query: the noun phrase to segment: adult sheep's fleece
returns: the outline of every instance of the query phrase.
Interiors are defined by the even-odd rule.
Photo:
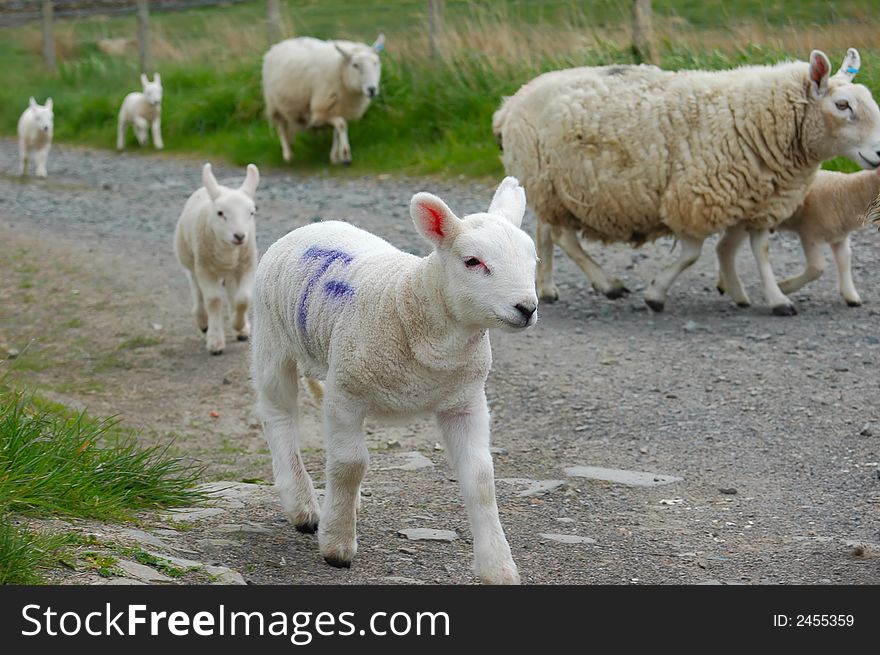
[[[790,216],[801,202],[822,160],[843,154],[867,169],[880,166],[880,111],[869,90],[840,74],[832,76],[828,57],[814,50],[808,62],[792,62],[769,66],[750,66],[723,72],[690,71],[670,72],[649,66],[586,67],[547,73],[531,81],[505,101],[494,117],[493,128],[503,150],[502,160],[508,173],[519,178],[538,217],[537,245],[539,253],[538,286],[540,298],[554,299],[559,295],[552,279],[553,240],[576,261],[599,291],[616,298],[626,291],[621,282],[608,276],[582,249],[577,235],[598,241],[640,243],[674,233],[683,248],[678,261],[655,277],[646,293],[646,301],[655,311],[663,310],[667,290],[678,275],[698,259],[705,237],[741,222],[751,233],[753,250],[758,261],[767,300],[777,314],[794,314],[794,307],[778,288],[765,251],[770,229]],[[858,53],[851,48],[843,67],[857,69]]]

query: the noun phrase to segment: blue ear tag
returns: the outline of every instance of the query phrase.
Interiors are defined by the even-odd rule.
[[[374,46],[374,50],[377,52],[381,52],[385,50],[384,44],[379,44]]]
[[[859,69],[858,68],[848,67],[847,69],[847,73],[854,75],[858,73],[859,71]]]

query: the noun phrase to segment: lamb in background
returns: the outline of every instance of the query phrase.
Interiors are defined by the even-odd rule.
[[[534,283],[536,256],[533,241],[519,228],[525,209],[525,193],[514,178],[503,180],[486,212],[457,218],[442,200],[428,193],[417,193],[410,203],[416,229],[434,248],[425,259],[400,251],[382,239],[344,222],[330,221],[298,228],[273,244],[262,257],[256,275],[251,369],[257,397],[256,410],[272,453],[275,484],[287,516],[300,532],[317,532],[321,555],[333,566],[349,567],[357,549],[356,518],[361,482],[370,462],[362,429],[366,415],[393,420],[433,413],[444,438],[449,461],[458,478],[473,534],[476,573],[485,583],[518,583],[519,576],[498,517],[490,443],[490,421],[484,386],[492,363],[488,328],[522,330],[535,324],[537,304]],[[320,515],[314,488],[300,456],[297,413],[298,375],[325,378],[323,408],[326,454],[326,493]]]
[[[27,175],[27,166],[30,152],[33,152],[36,166],[35,173],[37,177],[46,178],[48,157],[52,142],[54,125],[53,101],[50,96],[42,106],[37,103],[34,98],[30,97],[28,107],[22,114],[18,122],[17,129],[19,145],[20,165],[20,176]]]
[[[163,91],[160,73],[154,73],[153,80],[149,81],[146,75],[142,73],[140,77],[143,92],[132,92],[125,97],[119,111],[117,135],[117,149],[121,151],[125,148],[125,130],[128,125],[132,124],[139,145],[144,146],[147,142],[148,129],[151,130],[154,147],[160,150],[164,148],[161,132],[161,106]]]
[[[352,159],[346,122],[361,118],[378,92],[381,73],[379,53],[384,47],[384,35],[380,34],[372,46],[349,41],[324,41],[308,37],[289,39],[272,46],[264,56],[262,71],[262,84],[268,119],[277,128],[284,161],[289,162],[292,156],[290,146],[297,132],[329,124],[334,129],[330,160],[334,164],[350,164]]]
[[[238,190],[217,184],[210,163],[205,163],[202,174],[203,186],[189,197],[179,218],[175,233],[175,252],[179,262],[186,270],[192,293],[194,315],[200,330],[206,333],[206,345],[209,352],[215,355],[222,354],[225,347],[223,308],[223,295],[227,297],[229,306],[233,313],[233,327],[239,341],[246,341],[251,333],[248,312],[252,296],[257,256],[255,232],[255,194],[259,181],[259,171],[255,165],[249,164],[244,182]]]
[[[651,310],[663,311],[668,290],[679,274],[697,261],[707,236],[741,222],[750,234],[752,250],[757,261],[766,298],[774,314],[791,315],[797,310],[777,285],[768,256],[769,230],[791,216],[801,203],[822,161],[843,154],[865,168],[880,167],[880,110],[867,88],[850,82],[858,67],[859,54],[851,48],[839,73],[832,76],[830,63],[824,52],[812,51],[809,62],[791,62],[768,66],[750,66],[722,72],[691,71],[669,72],[648,66],[585,67],[546,73],[526,84],[497,111],[492,122],[507,173],[520,178],[539,220],[537,231],[539,297],[551,300],[559,296],[552,276],[553,242],[578,264],[597,290],[614,299],[626,291],[621,281],[607,276],[582,248],[578,236],[605,242],[642,243],[672,233],[681,245],[680,258],[653,279],[644,297]],[[736,280],[728,279],[728,290],[733,293]]]

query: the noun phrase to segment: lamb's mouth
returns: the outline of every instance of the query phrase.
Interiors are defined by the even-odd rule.
[[[880,161],[874,162],[868,159],[860,152],[859,151],[859,155],[862,160],[870,166],[870,168],[875,169],[879,167],[880,167]]]
[[[513,321],[502,317],[498,317],[497,321],[504,327],[513,330],[523,330],[527,328],[531,325],[530,319],[524,322],[518,321]]]

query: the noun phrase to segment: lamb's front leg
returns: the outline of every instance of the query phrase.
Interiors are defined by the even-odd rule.
[[[750,231],[750,243],[759,271],[763,286],[765,297],[774,315],[785,316],[795,315],[797,311],[793,304],[780,289],[773,273],[769,255],[769,229]]]
[[[27,172],[28,153],[27,146],[24,139],[19,139],[19,144],[20,166],[19,170],[20,176],[25,176]]]
[[[47,167],[48,157],[51,146],[50,144],[46,144],[45,146],[36,152],[35,157],[36,168],[35,173],[36,177],[47,178]]]
[[[329,565],[349,568],[357,550],[356,531],[356,518],[361,482],[369,465],[369,457],[363,432],[364,410],[356,401],[335,390],[328,384],[323,402],[325,447],[327,456],[326,469],[326,488],[318,532],[320,552]]]
[[[151,122],[151,130],[154,147],[159,150],[164,148],[161,132],[161,119],[159,115]]]
[[[458,479],[465,504],[474,541],[475,573],[485,584],[519,584],[520,579],[499,519],[495,495],[494,470],[490,450],[490,419],[485,397],[482,392],[472,406],[463,411],[438,414],[437,419],[446,444],[449,461]]]
[[[137,140],[140,146],[145,146],[147,142],[147,137],[149,128],[149,124],[147,120],[139,115],[134,118],[134,129]]]
[[[233,325],[238,341],[247,341],[251,333],[251,328],[248,313],[253,292],[254,280],[254,271],[248,271],[242,275],[241,279],[230,278],[226,280],[226,286],[230,308],[233,313]]]
[[[202,295],[207,315],[207,329],[206,346],[208,351],[214,355],[221,355],[225,347],[225,340],[223,320],[223,287],[220,280],[210,275],[205,271],[196,269],[196,280]]]

